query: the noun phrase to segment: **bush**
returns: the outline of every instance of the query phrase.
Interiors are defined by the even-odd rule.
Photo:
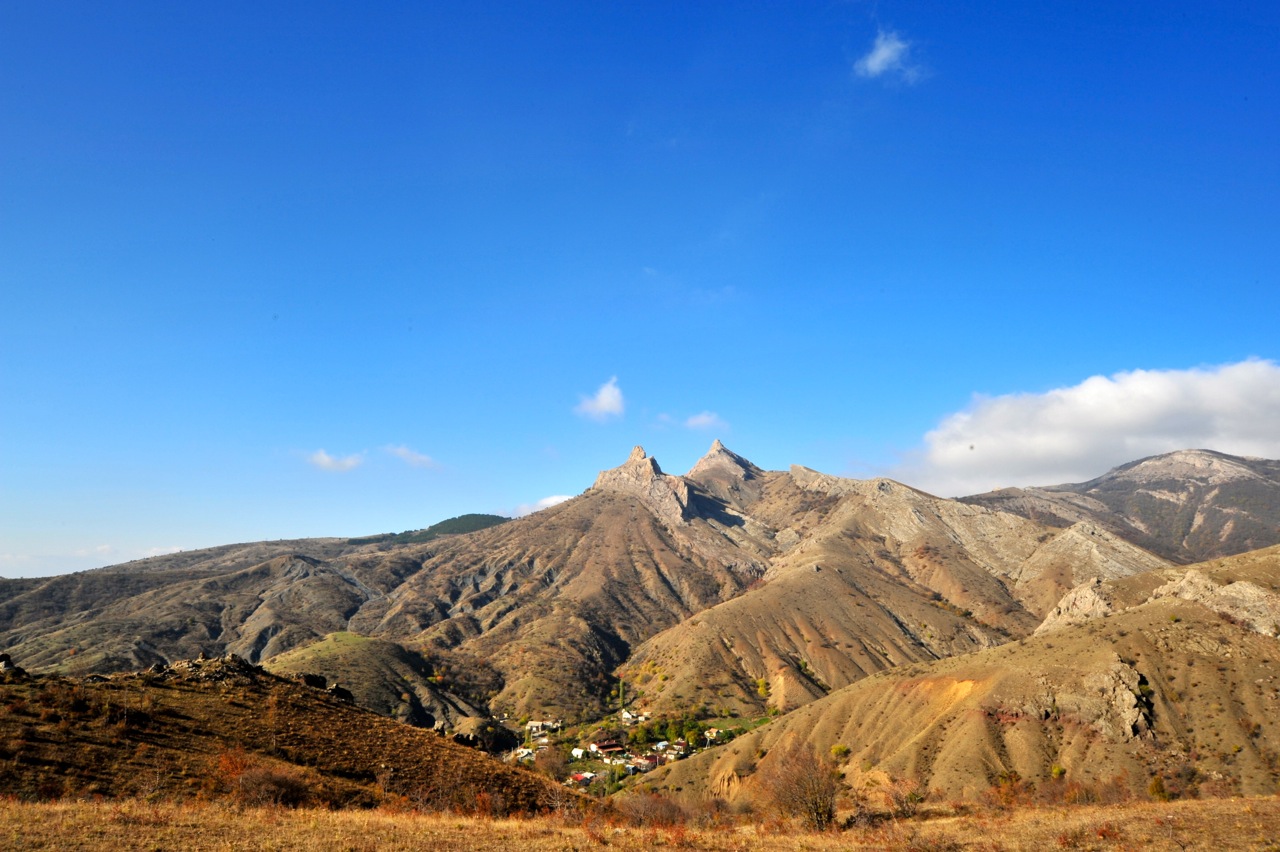
[[[216,777],[217,787],[228,791],[242,804],[252,806],[274,806],[297,807],[310,803],[312,796],[311,786],[295,769],[273,766],[238,748],[220,754],[217,761]]]
[[[835,804],[841,788],[840,776],[832,762],[819,757],[813,747],[804,743],[794,742],[790,746],[771,750],[756,777],[756,791],[782,816],[799,817],[806,828],[813,831],[824,831],[832,827],[835,821]]]
[[[255,806],[272,805],[290,807],[297,807],[307,804],[311,797],[311,791],[305,780],[292,771],[268,766],[258,765],[249,768],[239,777],[235,791],[237,798],[245,804]]]
[[[682,807],[671,799],[655,793],[623,797],[617,804],[618,808],[631,824],[641,827],[669,827],[685,824],[686,815]]]

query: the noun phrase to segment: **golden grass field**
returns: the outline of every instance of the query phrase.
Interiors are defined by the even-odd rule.
[[[0,846],[6,849],[219,850],[462,850],[509,849],[531,852],[601,849],[790,850],[1043,850],[1066,849],[1125,850],[1280,850],[1280,797],[1051,808],[1032,808],[893,822],[874,828],[823,834],[800,833],[781,823],[731,824],[716,828],[669,827],[635,828],[591,818],[571,824],[551,817],[509,820],[402,812],[234,807],[210,803],[176,804],[126,800],[111,802],[0,803]]]

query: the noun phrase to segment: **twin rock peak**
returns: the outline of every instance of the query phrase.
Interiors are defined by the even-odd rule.
[[[709,450],[683,478],[663,473],[656,459],[648,455],[642,446],[636,446],[622,465],[600,472],[591,490],[619,492],[638,497],[660,518],[670,523],[686,522],[690,516],[690,483],[715,493],[725,487],[738,487],[759,476],[763,472],[749,461],[727,449],[717,438]]]

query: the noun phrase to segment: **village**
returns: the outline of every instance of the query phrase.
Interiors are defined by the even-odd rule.
[[[523,725],[524,744],[507,755],[508,761],[532,766],[566,785],[602,795],[616,791],[625,778],[651,771],[670,762],[683,759],[704,749],[730,741],[746,729],[710,727],[704,722],[691,719],[654,719],[650,713],[624,709],[602,722],[585,727],[567,728],[563,720],[529,720]]]

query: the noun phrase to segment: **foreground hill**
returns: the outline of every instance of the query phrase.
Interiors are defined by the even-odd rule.
[[[1015,778],[1040,786],[1067,781],[1091,787],[1111,781],[1144,793],[1158,776],[1164,790],[1189,794],[1195,789],[1216,794],[1271,794],[1280,782],[1280,639],[1280,547],[1187,569],[1174,569],[1085,586],[1074,624],[1059,612],[1057,627],[997,648],[927,664],[905,666],[855,683],[726,745],[661,770],[645,779],[660,788],[707,792],[733,797],[749,794],[752,776],[774,750],[798,739],[824,754],[840,752],[850,778],[865,774],[907,778],[951,796],[974,797],[993,784]],[[1104,602],[1101,607],[1084,606],[1087,598]]]
[[[287,676],[301,676],[318,673],[350,692],[360,706],[418,727],[433,727],[440,723],[451,726],[466,717],[483,717],[489,715],[481,704],[470,701],[465,695],[483,694],[486,685],[465,679],[466,672],[446,672],[440,663],[393,642],[371,638],[343,631],[331,634],[323,639],[272,657],[263,664],[269,672]],[[444,686],[446,680],[453,680],[453,689]]]
[[[1089,482],[1034,488],[1010,488],[961,499],[965,502],[1000,509],[1058,526],[1087,521],[1106,527],[1114,533],[1175,562],[1188,563],[1240,553],[1280,543],[1280,461],[1232,456],[1208,450],[1186,450],[1154,456],[1122,465]]]
[[[244,795],[249,784],[266,801],[339,806],[377,804],[394,795],[407,796],[426,808],[473,807],[479,794],[515,811],[532,813],[563,797],[563,792],[547,779],[509,766],[429,732],[396,723],[317,689],[272,675],[235,657],[210,660],[179,662],[162,670],[83,680],[4,671],[0,689],[0,741],[3,751],[0,779],[8,795],[31,799],[65,796],[148,796],[183,799],[197,796]]]

